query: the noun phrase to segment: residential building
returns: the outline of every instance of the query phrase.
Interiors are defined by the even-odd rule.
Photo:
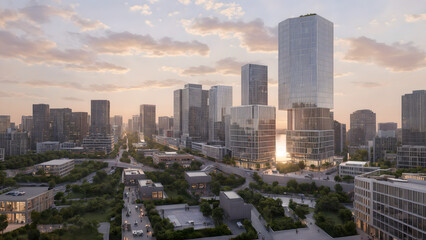
[[[47,141],[45,142],[38,142],[36,145],[36,152],[39,153],[43,153],[49,151],[59,151],[60,149],[60,142],[56,141]]]
[[[124,169],[123,173],[124,177],[123,176],[125,186],[135,186],[137,185],[139,180],[142,180],[146,178],[146,176],[142,169]]]
[[[403,145],[402,146],[397,148],[397,168],[414,168],[419,167],[426,168],[426,146],[425,146]]]
[[[390,169],[378,170],[355,177],[354,202],[354,212],[355,222],[358,228],[365,232],[373,239],[393,240],[394,239],[426,239],[426,230],[425,226],[426,220],[426,181],[419,179],[405,178],[407,179],[399,179],[393,175],[389,175]]]
[[[82,144],[84,138],[86,138],[89,132],[88,117],[88,113],[86,112],[72,112],[71,116],[70,135],[70,140],[71,140],[79,144]]]
[[[104,136],[107,135],[111,134],[110,115],[110,101],[108,100],[91,100],[91,119],[90,134],[93,135],[97,135],[99,134]]]
[[[164,136],[165,135],[167,131],[172,129],[172,121],[170,121],[171,118],[167,116],[161,116],[159,117],[158,118],[158,135]]]
[[[384,159],[386,153],[396,153],[397,151],[398,142],[396,137],[390,137],[392,135],[388,133],[391,131],[386,131],[386,134],[379,134],[383,137],[375,137],[374,141],[373,154],[374,156],[373,161],[377,161],[380,159]],[[389,136],[389,137],[385,137],[385,136]]]
[[[189,192],[193,194],[194,195],[204,196],[208,196],[210,193],[210,188],[211,176],[204,172],[200,171],[188,171],[186,172],[185,173],[185,179],[187,182],[189,186]]]
[[[86,150],[94,152],[103,152],[108,153],[112,151],[114,147],[114,140],[112,135],[108,135],[104,136],[104,135],[99,134],[97,135],[90,135],[83,139],[83,146]]]
[[[36,165],[36,170],[42,170],[46,176],[55,176],[62,177],[68,175],[74,168],[75,164],[73,159],[55,159],[57,160],[53,160]]]
[[[406,94],[402,96],[402,145],[409,145],[426,146],[426,90],[418,90],[413,92],[410,94]]]
[[[330,111],[333,107],[333,23],[317,14],[310,14],[304,16],[288,19],[279,23],[278,30],[279,35],[278,46],[279,60],[278,64],[279,72],[279,110],[287,110],[287,124],[286,145],[287,151],[293,161],[304,161],[308,165],[318,166],[324,163],[333,161],[334,149],[334,136],[333,123]]]
[[[268,79],[267,66],[254,64],[247,64],[241,67],[241,100],[242,98],[241,105],[268,105]]]
[[[246,204],[241,196],[240,196],[234,191],[221,191],[219,196],[220,200],[220,207],[224,210],[224,214],[226,218],[226,219],[233,220],[250,219],[251,215],[251,210],[252,206],[250,204]]]
[[[33,127],[33,117],[31,116],[22,116],[21,121],[22,131],[25,131],[30,133],[31,131],[32,133]]]
[[[133,115],[132,118],[132,131],[135,132],[139,133],[140,130],[141,132],[140,127],[140,115]]]
[[[378,169],[380,169],[380,167],[368,167],[368,162],[356,161],[346,161],[348,162],[344,162],[339,165],[339,176],[346,176],[346,175],[354,177],[365,173],[374,171]]]
[[[156,106],[154,105],[142,104],[144,105],[140,105],[140,122],[141,126],[140,128],[145,137],[152,139],[152,136],[156,134]]]
[[[70,140],[70,137],[71,129],[70,129],[72,117],[72,110],[68,108],[51,108],[50,111],[50,121],[52,125],[51,137],[50,139],[51,141],[66,142]]]
[[[236,159],[237,165],[246,168],[268,168],[275,160],[275,151],[276,143],[275,139],[276,133],[276,118],[275,107],[260,105],[249,105],[245,106],[237,106],[231,108],[230,133],[230,143],[232,154]]]
[[[32,148],[35,149],[37,141],[38,142],[42,142],[51,140],[50,139],[50,109],[48,104],[33,104],[33,131],[31,135],[32,139]]]
[[[366,109],[362,110],[358,110],[354,112],[350,115],[350,146],[357,146],[368,145],[368,141],[373,141],[376,134],[376,114],[370,110]]]
[[[153,161],[156,165],[157,164],[163,163],[168,167],[176,163],[184,167],[190,167],[190,166],[193,160],[194,162],[194,157],[193,155],[184,153],[185,154],[179,154],[176,152],[156,152],[154,153],[153,154]]]
[[[121,115],[116,115],[111,118],[112,134],[114,137],[114,141],[115,143],[119,141],[117,140],[120,139],[123,134],[122,132],[123,128],[123,119]]]
[[[20,132],[13,130],[9,129],[7,132],[1,133],[0,134],[0,148],[4,149],[4,155],[7,156],[11,156],[22,155],[28,152],[30,148],[30,140],[28,132]]]
[[[48,190],[47,187],[22,187],[6,193],[0,195],[0,214],[6,214],[8,223],[25,224],[31,223],[31,212],[35,211],[37,212],[41,212],[53,206],[54,200],[54,189]]]
[[[7,132],[7,129],[10,128],[10,116],[8,115],[0,115],[0,133],[4,133]]]
[[[335,120],[334,121],[334,148],[335,154],[339,154],[344,152],[346,145],[346,124],[341,123]]]
[[[144,179],[142,180],[138,180],[138,194],[140,199],[143,200],[160,200],[165,198],[164,189],[162,184],[160,183],[155,183],[151,181],[153,180],[148,179]]]
[[[209,126],[208,124],[209,130],[209,142],[218,142],[225,143],[225,127],[224,116],[230,114],[230,108],[233,105],[232,100],[232,86],[224,86],[218,85],[220,86],[212,86],[209,91]]]

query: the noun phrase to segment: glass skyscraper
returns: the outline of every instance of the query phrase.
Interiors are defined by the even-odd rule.
[[[156,132],[156,121],[155,123],[156,115],[156,107],[155,105],[151,105],[143,104],[144,105],[140,105],[140,124],[141,124],[140,128],[143,133],[145,137],[152,139],[152,134],[153,136]]]
[[[402,145],[409,145],[426,146],[426,90],[417,90],[410,94],[406,94],[402,96]]]
[[[224,116],[230,114],[230,107],[232,107],[232,86],[212,86],[209,91],[209,142],[225,142],[225,129]]]
[[[48,104],[33,104],[33,124],[32,143],[33,144],[32,148],[35,149],[35,145],[37,142],[41,142],[48,141],[50,136],[50,108]]]
[[[242,66],[241,73],[241,96],[242,100],[241,105],[268,105],[268,81],[267,66],[261,65],[251,64],[247,64]]]
[[[350,146],[360,146],[362,145],[367,146],[369,141],[375,140],[376,132],[376,114],[370,110],[365,109],[363,110],[358,110],[354,112],[350,115],[350,130],[349,134],[350,138]]]
[[[279,110],[288,110],[287,149],[293,161],[304,161],[308,164],[320,165],[325,162],[331,162],[334,154],[334,136],[333,123],[330,111],[333,107],[333,23],[315,14],[288,19],[279,23]]]

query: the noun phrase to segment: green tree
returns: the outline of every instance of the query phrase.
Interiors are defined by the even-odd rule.
[[[55,181],[53,179],[48,182],[49,186],[49,189],[51,189],[55,187],[56,185]]]
[[[212,217],[215,224],[216,225],[218,225],[222,224],[223,220],[224,210],[222,208],[218,207],[214,209],[213,209],[212,213]]]
[[[3,235],[3,231],[7,228],[8,224],[8,221],[7,216],[8,215],[2,214],[0,216],[0,229]]]
[[[339,184],[336,184],[334,187],[336,192],[340,193],[341,192],[343,191],[343,187]]]
[[[339,182],[343,181],[342,180],[340,176],[337,175],[334,177],[334,181]]]
[[[298,165],[300,169],[305,169],[306,165],[304,161],[299,161]]]
[[[211,215],[212,213],[212,209],[210,205],[207,201],[202,201],[200,205],[200,210],[203,214],[203,216],[207,216],[206,217]]]

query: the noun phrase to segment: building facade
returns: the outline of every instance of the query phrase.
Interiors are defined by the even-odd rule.
[[[31,116],[22,116],[21,119],[21,127],[22,131],[25,131],[31,133],[33,129],[33,117]]]
[[[426,146],[426,90],[417,90],[419,91],[414,91],[410,94],[406,94],[402,96],[402,145],[409,145]]]
[[[211,176],[201,171],[187,171],[189,172],[185,172],[185,179],[187,182],[189,186],[189,192],[193,194],[194,195],[204,196],[208,196],[210,193],[210,188]]]
[[[162,184],[160,183],[155,183],[151,181],[153,180],[148,179],[144,179],[142,180],[138,180],[138,194],[140,199],[143,200],[160,200],[165,198],[164,189]]]
[[[55,159],[57,160],[53,160],[36,165],[36,169],[38,170],[42,170],[46,176],[55,176],[62,177],[68,175],[74,168],[75,164],[73,159]]]
[[[152,139],[152,136],[156,134],[156,107],[155,105],[151,105],[143,104],[144,105],[140,105],[140,118],[141,128],[140,128],[143,133],[145,137]]]
[[[51,108],[50,111],[50,121],[52,125],[51,137],[50,139],[51,141],[66,142],[70,140],[71,127],[72,115],[72,110],[68,108]]]
[[[334,121],[334,148],[335,154],[338,154],[344,152],[346,145],[346,124],[341,123],[335,120]]]
[[[7,132],[7,129],[10,128],[10,116],[8,115],[0,115],[0,133],[4,133]]]
[[[103,135],[103,136],[111,134],[110,115],[110,104],[109,100],[91,100],[91,119],[90,134],[93,135]]]
[[[30,150],[30,140],[28,132],[24,132],[12,131],[11,129],[11,131],[0,133],[0,148],[4,148],[4,155],[7,156],[11,156],[22,155],[26,153]]]
[[[45,142],[38,142],[36,145],[36,152],[39,153],[43,153],[49,151],[59,151],[60,149],[60,142],[56,141],[47,141]]]
[[[354,112],[350,115],[350,146],[364,146],[368,145],[368,141],[373,141],[376,134],[376,114],[370,110],[366,109],[362,110],[358,110]]]
[[[87,136],[89,132],[88,117],[88,113],[86,112],[72,112],[71,118],[70,135],[70,139],[78,144],[82,144],[83,140]]]
[[[220,200],[220,206],[224,211],[225,215],[227,219],[232,220],[250,219],[251,215],[251,208],[253,207],[248,204],[246,204],[241,196],[240,196],[234,191],[221,191],[219,196]]]
[[[225,139],[225,127],[224,116],[230,114],[230,108],[233,104],[232,99],[232,86],[212,86],[209,91],[209,126],[208,124],[209,130],[209,142],[222,142],[224,145]]]
[[[346,176],[346,175],[354,177],[365,173],[374,171],[381,168],[377,167],[368,167],[366,166],[368,162],[356,161],[346,161],[348,162],[344,162],[339,165],[339,176]]]
[[[158,135],[162,135],[161,136],[165,135],[167,131],[172,129],[173,125],[171,125],[170,117],[166,116],[162,116],[158,117]]]
[[[37,141],[38,142],[50,141],[50,108],[48,104],[33,104],[33,131],[31,135],[32,139],[32,144],[33,144],[32,148],[35,149]]]
[[[194,156],[190,154],[179,154],[176,152],[155,152],[157,153],[153,153],[153,161],[156,165],[157,164],[163,163],[168,167],[176,163],[184,167],[189,167],[194,160]]]
[[[268,105],[268,79],[267,66],[254,64],[247,64],[241,67],[241,98],[242,100],[241,105]]]
[[[230,135],[230,143],[232,154],[236,159],[237,165],[246,168],[265,168],[270,166],[275,160],[275,154],[276,142],[275,138],[276,132],[276,116],[275,107],[260,105],[249,105],[247,106],[237,106],[231,108]]]
[[[384,160],[386,153],[397,153],[398,142],[396,137],[383,137],[387,135],[384,135],[382,133],[381,137],[378,136],[374,138],[373,153],[374,156],[373,161],[377,161],[380,159]]]
[[[143,169],[124,169],[123,173],[123,177],[124,185],[127,186],[135,186],[137,185],[139,180],[142,180],[146,178],[145,173],[141,170]]]
[[[404,146],[402,146],[397,148],[397,167],[400,168],[415,168],[419,167],[426,168],[426,146],[402,145]]]

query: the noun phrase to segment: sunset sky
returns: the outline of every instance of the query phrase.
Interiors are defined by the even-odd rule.
[[[219,84],[233,86],[234,105],[240,105],[240,67],[247,63],[257,63],[267,65],[269,78],[269,104],[277,106],[278,80],[277,26],[280,21],[308,13],[316,13],[334,23],[334,111],[336,120],[349,124],[349,114],[356,110],[369,108],[377,114],[377,122],[401,122],[401,95],[426,88],[426,4],[425,0],[413,1],[321,1],[247,0],[235,1],[213,0],[175,0],[121,1],[117,0],[67,1],[63,0],[41,1],[1,0],[0,5],[0,115],[11,115],[12,121],[19,123],[22,115],[32,115],[32,103],[48,103],[52,109],[68,107],[76,111],[90,111],[90,99],[107,99],[111,101],[111,115],[123,115],[124,121],[138,112],[140,104],[156,104],[158,116],[173,115],[173,91],[188,83],[200,83],[206,89]],[[277,110],[277,128],[286,127],[285,112]]]

